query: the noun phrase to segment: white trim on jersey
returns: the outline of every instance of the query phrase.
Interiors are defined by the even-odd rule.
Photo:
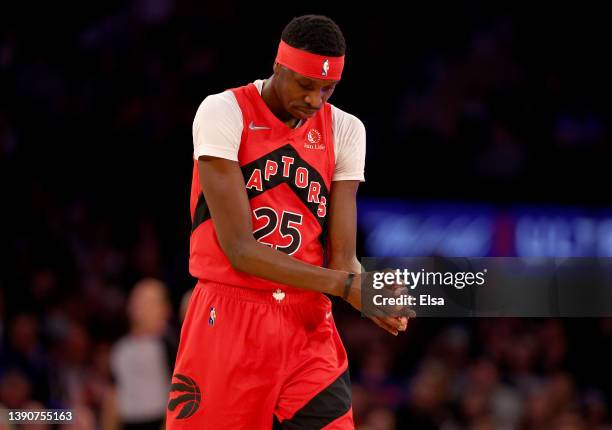
[[[242,112],[232,91],[227,91],[206,97],[199,107],[195,116],[192,129],[194,149],[194,160],[204,155],[212,156],[237,161],[243,126]],[[355,180],[364,181],[364,175],[366,140],[365,128],[362,122],[356,117],[332,105],[332,130],[334,137],[335,167],[332,181],[345,180]],[[253,82],[261,94],[263,80],[257,80]]]

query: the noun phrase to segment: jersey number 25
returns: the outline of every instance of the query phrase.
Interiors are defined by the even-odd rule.
[[[289,255],[291,255],[299,249],[301,242],[301,233],[297,227],[302,225],[302,215],[297,213],[283,211],[279,221],[278,213],[273,209],[269,207],[261,207],[254,210],[253,212],[256,219],[266,218],[266,224],[263,226],[253,231],[254,238],[260,242],[270,246]],[[287,246],[275,245],[264,240],[264,239],[274,232],[278,227],[281,238],[292,237],[290,242]]]

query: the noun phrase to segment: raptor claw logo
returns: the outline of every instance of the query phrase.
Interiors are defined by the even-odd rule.
[[[187,376],[179,374],[174,374],[172,384],[170,389],[170,393],[178,392],[178,396],[174,397],[169,400],[168,407],[169,411],[174,411],[177,407],[182,406],[176,418],[177,419],[185,419],[191,417],[199,409],[201,398],[201,392],[196,382],[191,378]]]

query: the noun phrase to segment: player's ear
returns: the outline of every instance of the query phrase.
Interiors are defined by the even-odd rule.
[[[273,71],[274,75],[278,76],[280,72],[280,67],[281,67],[280,63],[276,62],[275,62],[273,66]]]

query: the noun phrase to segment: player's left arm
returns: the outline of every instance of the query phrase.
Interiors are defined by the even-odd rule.
[[[328,268],[358,273],[361,272],[361,266],[357,258],[356,253],[357,214],[356,203],[356,196],[359,184],[358,180],[348,180],[344,181],[334,181],[331,190],[328,220],[329,262]]]
[[[358,273],[361,273],[361,265],[358,260],[356,254],[357,216],[356,197],[359,184],[359,180],[334,180],[331,191],[328,219],[329,261],[328,267],[332,269]],[[375,323],[392,334],[398,334],[396,317],[370,317]],[[407,319],[403,319],[400,331],[406,330]]]

